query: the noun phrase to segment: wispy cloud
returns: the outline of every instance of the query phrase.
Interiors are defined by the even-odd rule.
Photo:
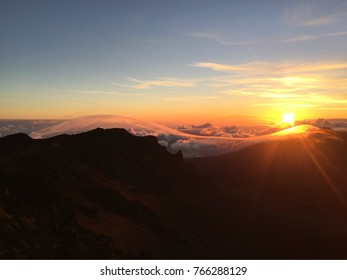
[[[239,89],[238,88],[232,89],[228,89],[224,91],[221,92],[225,94],[225,95],[234,96],[250,96],[255,95],[258,93],[254,89],[245,87],[247,88],[243,88]]]
[[[117,96],[122,95],[121,93],[113,91],[96,90],[80,90],[77,92],[83,94],[87,94],[104,95],[110,95]]]
[[[273,99],[273,97],[268,96],[268,102],[256,102],[249,105],[250,108],[254,108],[275,107],[281,109],[302,109],[306,108],[325,109],[339,108],[341,109],[345,108],[347,104],[347,100],[342,97],[344,96],[337,96],[333,97],[321,94],[304,94],[306,95],[301,95],[283,100],[284,99]]]
[[[44,88],[44,90],[52,91],[57,92],[66,92],[74,94],[81,94],[100,95],[105,95],[120,96],[124,95],[124,93],[113,91],[102,90],[98,90],[92,89],[86,90],[80,89],[82,90],[76,89],[59,88],[55,88],[51,87],[49,88]]]
[[[212,100],[216,100],[221,99],[224,97],[220,95],[210,95],[208,96],[166,96],[161,98],[162,100],[172,102],[170,101],[186,102],[199,101]]]
[[[277,108],[282,110],[285,109],[289,109],[293,110],[298,109],[316,108],[321,106],[322,105],[314,104],[310,104],[306,102],[308,101],[304,101],[304,103],[291,103],[289,104],[288,102],[276,103],[271,102],[267,103],[254,103],[248,106],[250,108],[263,108],[268,107],[272,108],[276,106]]]
[[[310,41],[315,40],[323,38],[336,37],[345,36],[347,35],[347,31],[342,31],[344,32],[336,32],[323,34],[315,35],[301,35],[293,37],[286,39],[283,40],[283,42],[296,43],[294,42]]]
[[[345,5],[340,6],[336,6],[334,11],[327,13],[325,7],[321,3],[315,2],[305,2],[290,8],[286,9],[283,14],[283,18],[286,23],[293,26],[299,26],[297,27],[304,26],[320,26],[329,25],[334,23],[338,21],[342,18],[347,16],[347,12],[345,12]]]
[[[113,83],[113,85],[132,88],[137,89],[151,89],[155,87],[174,87],[172,88],[181,87],[192,87],[196,85],[196,80],[185,79],[173,78],[162,78],[151,80],[142,80],[129,77],[127,80],[133,84],[127,84]]]
[[[319,34],[307,34],[289,37],[281,38],[276,38],[265,40],[246,40],[242,41],[234,40],[229,40],[225,39],[222,35],[218,35],[213,33],[197,32],[189,34],[194,37],[198,37],[212,40],[222,45],[227,46],[237,46],[258,45],[262,44],[265,45],[274,44],[289,43],[293,43],[309,41],[322,39],[327,38],[346,36],[347,35],[347,31],[341,31],[339,32],[335,32]]]
[[[218,34],[205,32],[193,32],[195,33],[191,33],[190,36],[195,37],[210,39],[215,41],[220,44],[228,46],[236,46],[253,45],[262,43],[265,41],[247,40],[228,40],[224,38],[223,37],[223,36]]]
[[[257,110],[263,108],[270,107],[274,110],[299,110],[307,108],[314,108],[346,107],[346,78],[347,62],[342,61],[310,62],[286,62],[276,63],[265,61],[252,61],[241,64],[224,64],[211,61],[209,62],[197,62],[187,65],[191,67],[203,68],[223,73],[199,79],[168,78],[142,79],[128,78],[128,83],[120,86],[141,90],[165,87],[175,89],[175,94],[169,93],[155,97],[165,102],[207,103],[220,100],[239,102],[248,108]],[[178,95],[179,88],[195,87],[189,94],[185,89]]]
[[[254,61],[249,63],[233,65],[210,62],[200,62],[192,64],[191,66],[204,68],[226,73],[226,75],[213,77],[209,78],[210,85],[207,81],[205,86],[210,86],[216,89],[218,93],[222,94],[227,98],[234,98],[234,100],[243,100],[248,103],[249,108],[259,109],[269,107],[278,110],[295,110],[337,107],[345,107],[347,103],[346,94],[346,79],[344,78],[347,67],[347,63],[343,62],[335,62],[297,63],[293,62],[283,63],[271,63],[263,61]]]
[[[322,90],[319,88],[324,87],[324,82],[310,77],[271,77],[259,79],[255,78],[246,78],[247,82],[243,82],[243,78],[235,78],[237,79],[231,77],[231,81],[229,85],[224,82],[225,87],[229,89],[221,91],[228,96],[253,96],[261,98],[280,99],[288,99],[299,98],[304,95],[309,94],[311,91]]]
[[[263,98],[278,99],[293,99],[302,98],[303,95],[302,94],[292,93],[288,93],[279,91],[280,92],[268,92],[258,95]]]
[[[236,65],[224,64],[217,63],[213,62],[198,62],[191,64],[187,64],[190,66],[210,69],[215,71],[224,72],[229,72],[243,74],[262,74],[260,75],[269,74],[281,74],[300,73],[331,70],[347,69],[347,63],[328,62],[326,63],[285,63],[277,64],[261,61],[254,61],[248,63]]]
[[[311,30],[315,27],[319,27],[331,25],[346,21],[347,17],[347,4],[342,2],[338,3],[339,4],[320,1],[307,1],[298,2],[291,7],[287,7],[284,11],[283,16],[283,21],[290,26],[295,27],[312,27]],[[310,41],[329,38],[347,36],[347,29],[333,32],[317,34],[316,32],[312,34],[302,34],[282,39],[280,42],[285,43],[297,43]],[[301,30],[309,30],[306,28]]]

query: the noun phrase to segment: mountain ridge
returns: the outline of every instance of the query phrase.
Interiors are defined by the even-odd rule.
[[[46,216],[44,208],[55,213],[53,208],[61,207],[65,211],[70,211],[71,216],[64,216],[67,221],[71,220],[71,226],[67,229],[70,234],[78,229],[90,231],[93,227],[86,228],[86,217],[98,224],[101,214],[114,216],[113,218],[129,220],[129,226],[133,227],[136,223],[140,224],[138,231],[149,231],[153,238],[159,235],[158,240],[169,238],[174,243],[181,238],[179,234],[150,208],[138,200],[130,199],[123,195],[122,188],[126,190],[130,187],[132,192],[147,193],[168,192],[175,187],[175,172],[184,172],[185,167],[181,154],[172,155],[163,147],[158,144],[154,136],[138,137],[130,134],[123,129],[95,130],[77,135],[61,135],[47,139],[35,140],[24,134],[17,134],[5,137],[0,139],[0,170],[1,176],[0,183],[1,191],[4,195],[1,200],[1,209],[5,217],[11,216],[16,218],[18,226],[26,227],[22,223],[22,219],[39,221],[41,215]],[[44,238],[60,239],[55,234],[44,232],[42,223],[36,222],[35,227],[40,227],[44,234]],[[87,258],[94,256],[92,252],[80,255],[77,249],[76,256],[70,252],[70,257]],[[98,257],[110,257],[116,251],[115,258],[120,250],[113,251],[109,250]],[[45,217],[55,228],[60,226],[54,224],[57,213],[50,217]],[[17,257],[37,257],[33,250]],[[52,249],[50,257],[61,257],[60,253]],[[142,253],[134,251],[131,256],[135,257]],[[2,231],[8,232],[5,226]],[[166,180],[167,176],[174,179]],[[14,251],[20,250],[14,246]],[[81,217],[79,222],[76,217]],[[127,254],[121,253],[121,257]],[[64,205],[59,206],[61,201]]]
[[[61,135],[46,139],[32,139],[23,133],[0,138],[0,235],[6,237],[0,240],[0,258],[56,259],[61,258],[168,258],[189,259],[212,258],[233,259],[344,258],[347,253],[347,217],[346,208],[340,201],[346,199],[347,137],[344,133],[330,132],[338,138],[317,136],[260,143],[223,156],[191,159],[183,159],[182,153],[170,154],[153,136],[137,137],[122,129],[98,129],[74,135]]]

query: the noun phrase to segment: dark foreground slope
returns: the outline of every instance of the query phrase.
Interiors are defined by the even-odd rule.
[[[155,137],[136,137],[121,129],[102,130],[97,129],[86,133],[71,136],[63,135],[43,140],[34,140],[24,134],[17,134],[0,139],[0,258],[97,258],[198,257],[195,242],[187,233],[181,231],[172,223],[176,218],[172,218],[175,207],[170,207],[171,201],[177,201],[182,189],[189,190],[195,183],[180,154],[173,155],[167,152],[165,148],[159,145]]]
[[[225,214],[226,219],[230,219],[231,224],[223,229],[221,234],[226,234],[224,240],[228,238],[237,241],[238,245],[232,244],[220,244],[221,247],[229,246],[230,250],[243,250],[243,257],[248,258],[252,257],[261,258],[347,258],[347,139],[345,134],[322,130],[321,132],[304,137],[258,144],[230,154],[217,157],[193,159],[188,161],[195,165],[200,177],[212,181],[215,187],[228,198]]]
[[[121,129],[97,130],[75,135],[64,135],[42,140],[34,140],[24,134],[17,134],[0,139],[0,258],[180,258],[231,258],[235,259],[268,258],[347,258],[347,216],[345,203],[347,180],[347,142],[343,135],[330,134],[330,137],[275,141],[256,145],[228,155],[218,157],[183,160],[181,154],[172,155],[159,145],[155,137],[136,137]]]

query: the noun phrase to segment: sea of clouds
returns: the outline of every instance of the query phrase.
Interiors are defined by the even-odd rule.
[[[183,125],[175,127],[169,127],[164,125],[121,116],[111,115],[99,115],[95,116],[87,116],[66,120],[0,120],[0,137],[20,132],[25,133],[35,139],[46,138],[61,134],[74,134],[91,130],[97,128],[125,128],[128,132],[138,136],[142,136],[153,135],[157,137],[159,143],[167,148],[169,152],[175,153],[181,150],[185,158],[212,156],[219,155],[235,151],[250,145],[283,137],[288,137],[288,134],[294,135],[295,137],[315,133],[322,133],[321,128],[328,128],[341,131],[347,131],[347,120],[343,119],[306,121],[300,123],[302,129],[292,130],[289,128],[287,133],[279,126],[239,127],[235,125],[221,126],[216,126],[210,123]]]

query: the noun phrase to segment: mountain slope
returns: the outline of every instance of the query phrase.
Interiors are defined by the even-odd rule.
[[[345,134],[328,131],[323,132],[329,134],[333,133],[335,137],[319,137],[297,138],[258,144],[233,153],[217,157],[194,159],[188,161],[196,166],[200,177],[214,182],[214,186],[229,199],[229,204],[227,216],[234,221],[226,233],[229,237],[243,235],[241,240],[245,250],[252,251],[247,254],[257,256],[259,251],[263,251],[261,255],[270,258],[345,258],[347,254],[347,158],[347,139]],[[234,232],[237,227],[239,232]]]
[[[149,256],[172,257],[178,254],[187,256],[191,253],[182,246],[184,237],[161,216],[161,201],[156,202],[155,197],[160,195],[165,203],[165,195],[191,185],[191,178],[180,154],[173,155],[167,152],[165,148],[159,145],[155,137],[136,137],[121,129],[97,129],[89,132],[71,136],[63,135],[43,140],[34,140],[23,134],[17,134],[0,139],[0,188],[1,194],[0,205],[2,224],[0,231],[1,235],[8,236],[0,242],[0,256],[20,258],[96,258]],[[69,250],[76,242],[80,247]]]
[[[345,134],[321,129],[302,137],[285,137],[247,147],[242,150],[222,156],[184,160],[181,153],[173,155],[160,145],[154,136],[137,137],[122,129],[97,129],[74,135],[60,135],[48,139],[34,140],[23,133],[0,138],[0,258],[41,258],[45,259],[70,258],[145,258],[280,259],[322,258],[326,259],[347,258],[347,215],[345,202],[347,197],[347,138]]]

